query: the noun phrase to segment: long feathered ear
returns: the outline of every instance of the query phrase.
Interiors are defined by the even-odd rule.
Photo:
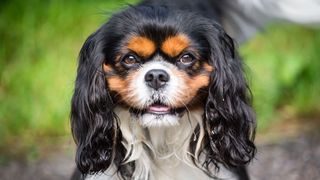
[[[73,136],[77,144],[76,161],[78,169],[84,174],[91,174],[97,172],[106,170],[110,165],[114,159],[114,155],[113,151],[116,144],[117,134],[117,129],[116,117],[113,111],[114,104],[108,90],[104,74],[102,70],[102,64],[104,63],[103,46],[101,42],[103,42],[98,35],[98,31],[89,37],[84,44],[80,52],[79,61],[75,86],[74,94],[72,98],[71,115],[71,125]]]
[[[256,149],[253,143],[255,128],[255,115],[251,106],[251,95],[244,76],[242,63],[238,56],[234,46],[233,40],[216,24],[215,30],[217,35],[213,35],[209,37],[209,42],[211,49],[210,62],[214,69],[211,75],[211,81],[208,88],[208,96],[205,107],[204,120],[205,128],[206,132],[204,149],[208,157],[205,162],[205,165],[221,163],[227,167],[232,168],[244,165],[252,159],[255,153]]]

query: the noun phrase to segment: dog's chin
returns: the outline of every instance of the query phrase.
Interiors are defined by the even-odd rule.
[[[178,116],[174,114],[159,114],[147,113],[143,113],[145,114],[141,114],[139,118],[138,116],[138,120],[141,126],[146,127],[159,127],[174,126],[179,124],[179,122],[180,116]]]
[[[163,127],[170,126],[174,126],[179,124],[179,121],[183,115],[185,111],[185,108],[171,108],[168,106],[160,104],[153,104],[143,110],[139,110],[132,108],[131,114],[135,117],[142,127],[160,127],[165,126]]]

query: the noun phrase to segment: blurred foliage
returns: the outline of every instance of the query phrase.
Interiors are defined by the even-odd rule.
[[[78,53],[85,39],[114,12],[128,4],[137,2],[137,0],[97,0],[93,1],[75,0],[64,1],[60,0],[32,0],[26,1],[12,0],[10,1],[3,1],[0,7],[0,152],[0,162],[9,157],[33,158],[37,156],[39,144],[55,143],[56,138],[70,138],[69,112],[70,101],[73,89],[76,70]],[[258,116],[260,128],[266,128],[271,121],[277,117],[277,109],[288,105],[298,115],[314,114],[320,112],[320,106],[316,104],[320,99],[320,83],[318,79],[320,75],[320,51],[317,50],[320,45],[320,31],[286,25],[281,27],[277,26],[270,27],[256,38],[241,47],[241,52],[248,67],[248,75],[254,96],[254,101]]]
[[[266,31],[261,33],[254,39],[241,47],[242,56],[249,68],[248,72],[254,99],[254,103],[258,118],[258,127],[262,129],[266,128],[275,119],[279,119],[279,110],[285,110],[297,117],[290,117],[295,118],[319,115],[320,107],[318,104],[320,101],[320,83],[319,79],[320,75],[320,53],[319,49],[320,45],[320,29],[308,29],[304,27],[300,27],[291,25],[274,25],[269,27]]]
[[[113,0],[80,1],[72,0],[67,1],[59,0],[32,0],[26,1],[13,0],[2,2],[0,8],[0,125],[0,156],[4,154],[15,156],[25,156],[25,153],[30,154],[35,154],[37,145],[52,141],[52,137],[61,137],[66,136],[70,137],[69,115],[70,105],[70,101],[73,89],[76,70],[78,52],[86,38],[101,24],[106,20],[111,13],[119,9],[129,3],[134,3],[134,0],[129,1]],[[6,158],[2,156],[0,160]]]

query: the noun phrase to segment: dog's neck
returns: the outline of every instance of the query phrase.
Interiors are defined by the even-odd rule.
[[[126,162],[130,162],[135,161],[136,165],[135,175],[140,176],[144,176],[151,173],[155,176],[160,176],[155,174],[154,169],[165,171],[164,167],[169,168],[174,168],[183,164],[195,168],[190,158],[192,155],[189,151],[189,146],[190,142],[194,136],[194,129],[202,123],[202,115],[203,111],[199,109],[186,112],[179,121],[179,124],[174,126],[146,127],[142,127],[139,123],[139,121],[131,116],[127,109],[121,108],[117,108],[115,111],[118,116],[123,139],[122,143],[123,143],[127,150],[127,154],[125,158]],[[200,134],[196,137],[201,137],[204,132],[199,132]]]

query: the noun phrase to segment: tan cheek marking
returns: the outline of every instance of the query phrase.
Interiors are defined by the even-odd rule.
[[[174,71],[174,74],[179,77],[181,78],[184,83],[184,86],[181,86],[181,93],[175,98],[177,99],[173,104],[173,106],[177,107],[181,107],[188,103],[195,97],[197,93],[200,88],[205,87],[209,85],[209,81],[210,77],[209,78],[209,73],[201,74],[198,75],[193,77],[189,77],[186,73],[178,71]]]
[[[145,58],[148,57],[154,53],[156,49],[156,47],[155,43],[151,40],[145,37],[137,36],[133,36],[129,41],[127,45],[127,48],[133,51],[139,55],[140,56]]]
[[[203,67],[207,72],[212,72],[214,69],[212,66],[207,63],[205,63],[204,62]]]
[[[127,86],[127,82],[119,77],[115,76],[110,76],[112,77],[107,77],[107,81],[110,89],[112,91],[118,92],[120,95],[122,91],[123,93],[124,88]]]
[[[200,62],[198,60],[192,67],[193,70],[196,70],[200,68]]]
[[[104,64],[103,63],[103,68],[104,72],[112,72],[113,70],[113,69],[110,65]]]
[[[187,48],[190,44],[189,38],[186,35],[180,34],[179,35],[167,38],[163,43],[161,47],[162,51],[168,55],[172,57],[175,57],[180,54],[183,50]]]
[[[188,81],[187,84],[190,84],[189,87],[191,90],[192,91],[196,93],[201,87],[205,87],[209,85],[209,79],[208,75],[207,75],[202,74],[198,75],[192,78],[187,80]]]
[[[134,73],[130,74],[127,78],[123,79],[117,76],[115,76],[107,77],[106,79],[110,90],[117,93],[121,97],[121,101],[122,101],[128,104],[128,105],[136,107],[136,106],[139,102],[134,95],[134,90],[130,89],[130,83],[136,78],[137,74],[135,71]]]
[[[205,87],[209,85],[210,78],[210,74],[213,70],[213,67],[207,63],[204,63],[203,66],[204,70],[205,68],[206,73],[203,73],[193,77],[188,77],[185,79],[189,87],[188,87],[193,94],[192,96],[195,96],[197,92],[200,88]]]

